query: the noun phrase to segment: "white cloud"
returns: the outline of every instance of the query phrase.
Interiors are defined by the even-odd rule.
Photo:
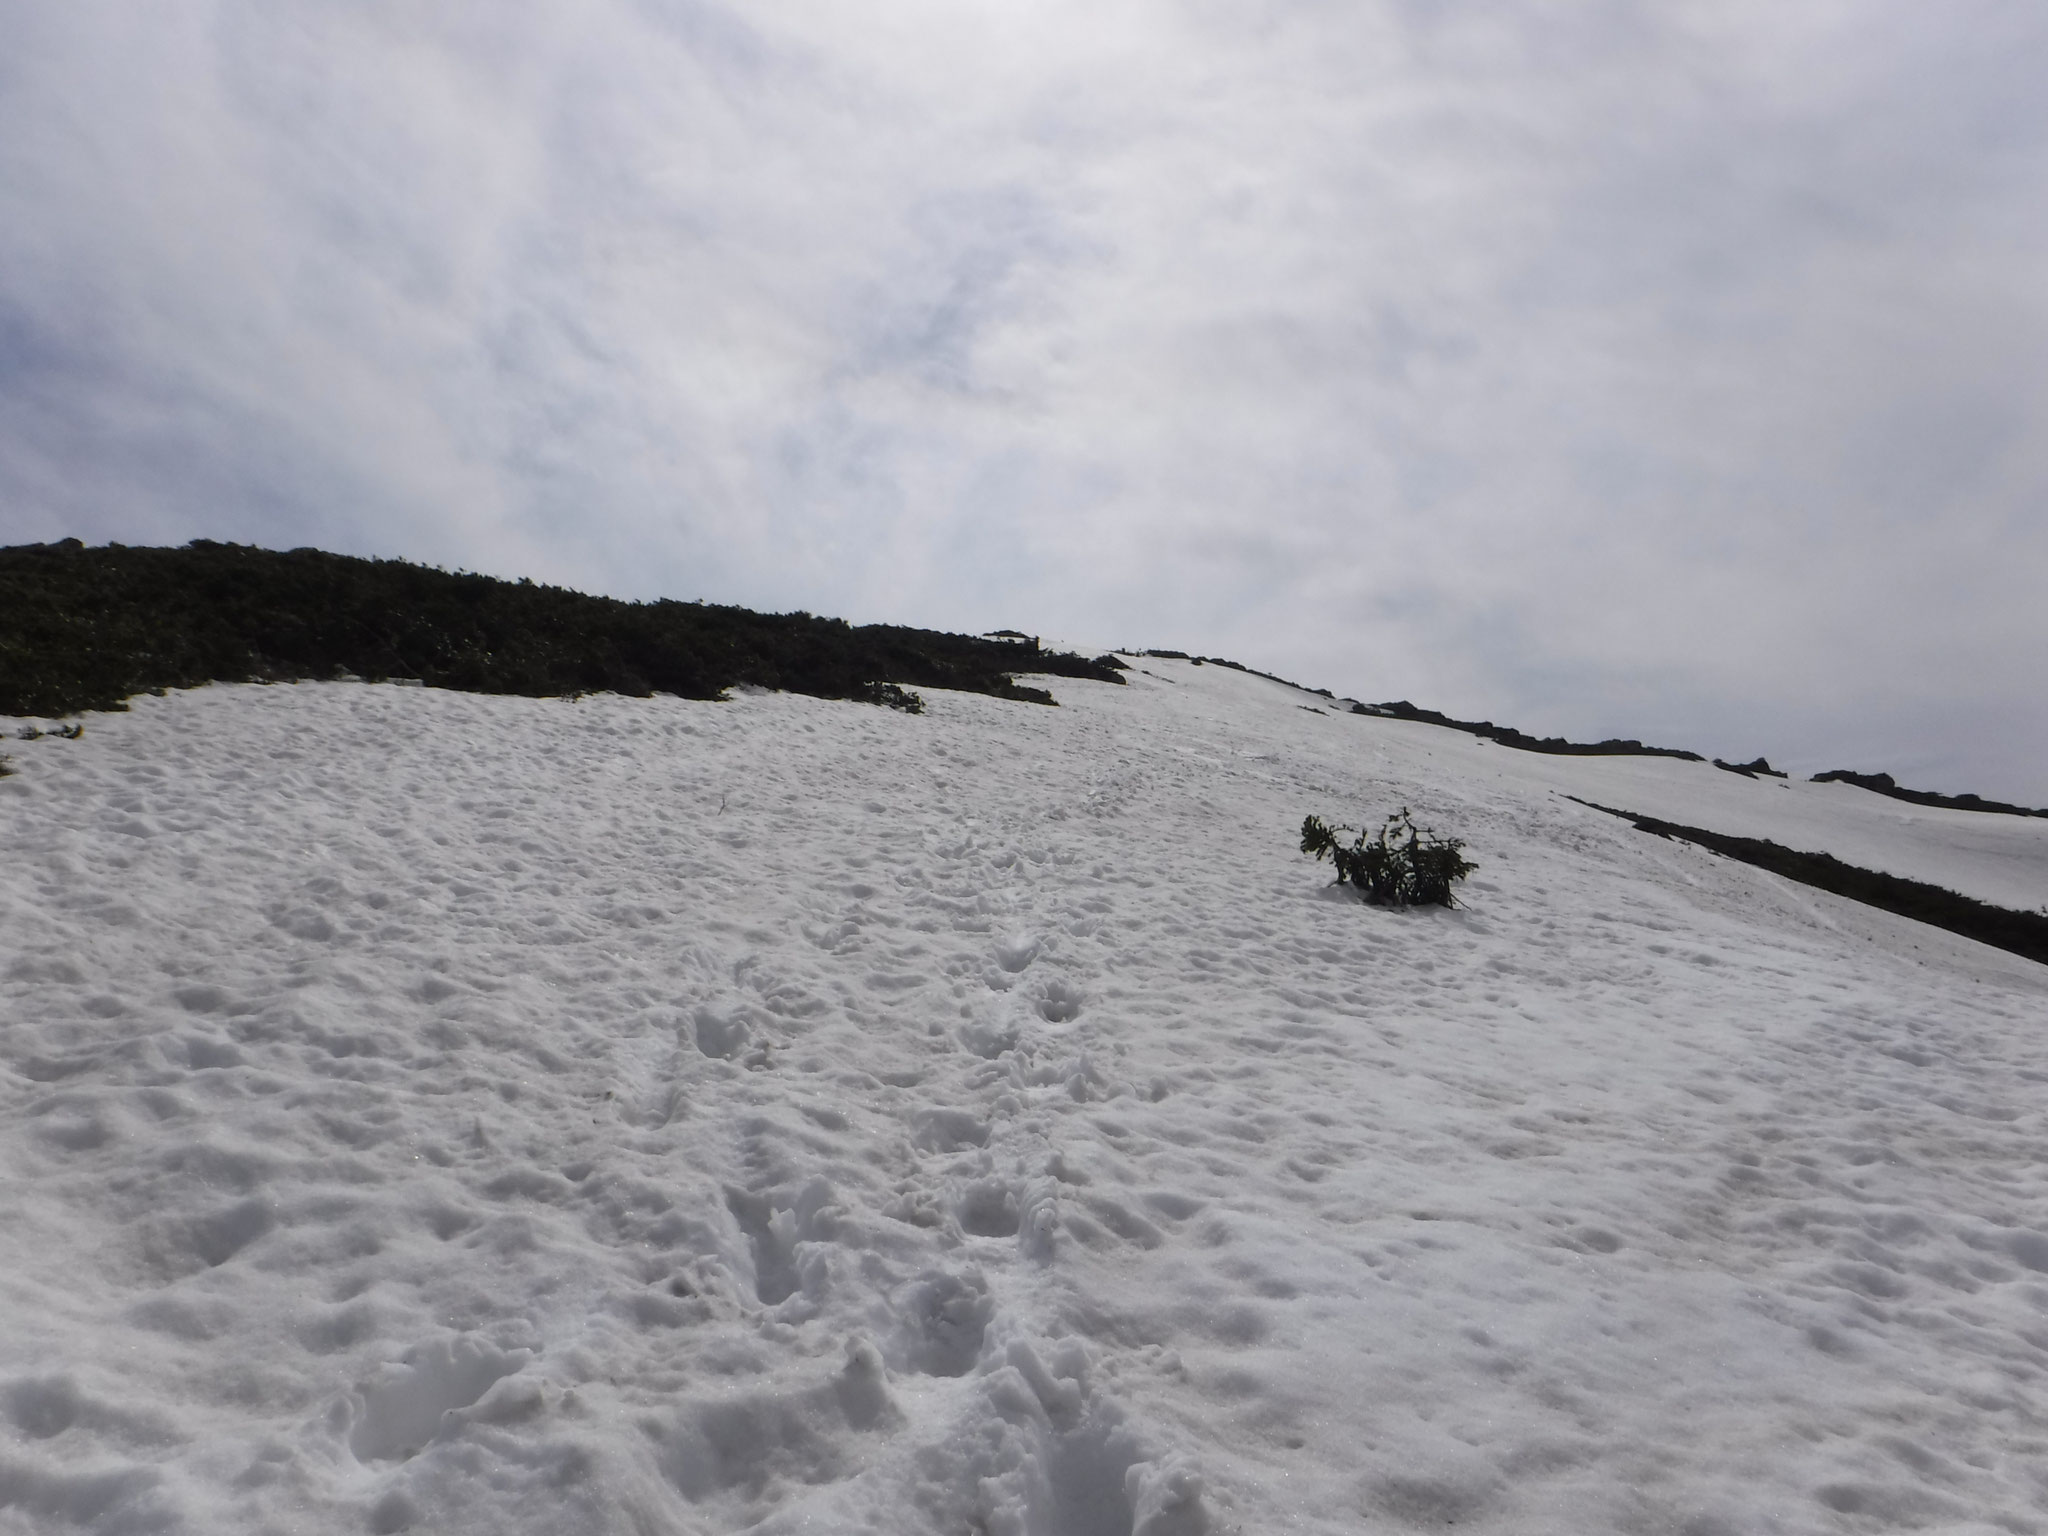
[[[0,4],[0,533],[155,541],[202,535],[407,555],[614,590],[1199,647],[1339,686],[1562,731],[1651,735],[1713,749],[1944,773],[1950,786],[2048,798],[2035,670],[2048,635],[2045,441],[2048,110],[2037,88],[2048,19],[2029,6],[1150,4],[542,4]]]

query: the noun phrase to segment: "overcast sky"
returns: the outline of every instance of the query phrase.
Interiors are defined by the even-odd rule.
[[[2048,7],[2035,0],[1713,0],[1704,4],[983,0],[683,0],[0,0],[0,540],[238,541],[402,557],[601,590],[1222,654],[1321,686],[1580,736],[1625,735],[1794,766],[1885,768],[1925,786],[2048,801]]]

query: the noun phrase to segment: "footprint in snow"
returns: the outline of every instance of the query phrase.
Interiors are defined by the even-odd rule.
[[[698,1050],[709,1058],[730,1060],[739,1055],[748,1042],[750,1031],[748,1020],[736,1006],[729,1004],[711,1004],[698,1007],[693,1014],[693,1038]]]
[[[943,1107],[932,1107],[918,1111],[912,1116],[913,1144],[922,1151],[944,1154],[986,1146],[991,1130],[989,1123],[965,1111]]]
[[[1017,934],[996,945],[996,958],[998,964],[1004,972],[1015,974],[1024,971],[1037,957],[1042,947],[1042,941],[1034,934]]]
[[[1058,1024],[1069,1022],[1080,1016],[1085,996],[1078,987],[1063,979],[1053,978],[1039,988],[1035,1005],[1039,1015],[1049,1023]]]
[[[952,1201],[953,1213],[962,1231],[973,1237],[1008,1238],[1017,1235],[1021,1222],[1020,1200],[1016,1191],[1007,1181],[994,1178],[972,1180],[959,1188]]]
[[[910,1370],[929,1375],[957,1378],[968,1373],[980,1358],[988,1325],[994,1316],[994,1301],[979,1269],[970,1269],[959,1276],[932,1269],[904,1287],[896,1302],[906,1332],[902,1356]]]
[[[986,1060],[994,1061],[1006,1052],[1017,1048],[1025,1030],[1025,1018],[1019,1015],[1019,1004],[1014,998],[1002,998],[993,1012],[977,1015],[961,1025],[958,1031],[959,1042],[969,1051]]]

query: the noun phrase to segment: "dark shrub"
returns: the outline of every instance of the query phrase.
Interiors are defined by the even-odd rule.
[[[884,706],[914,715],[924,713],[925,703],[921,696],[892,683],[871,681],[857,685],[850,695],[855,701]]]
[[[1748,777],[1768,776],[1784,779],[1788,777],[1785,772],[1772,768],[1764,757],[1760,756],[1749,763],[1733,763],[1716,757],[1712,759],[1713,765],[1720,769]]]
[[[1903,788],[1887,773],[1864,774],[1848,770],[1834,770],[1814,775],[1811,781],[1816,783],[1843,782],[1912,803],[1942,808],[2048,818],[2048,809],[2029,808],[1984,798],[1973,793],[1951,795]]]
[[[413,679],[430,686],[536,696],[604,692],[714,699],[736,684],[844,699],[870,684],[946,688],[1050,705],[1050,693],[1014,681],[1017,675],[1043,673],[1122,684],[1121,671],[1083,657],[1042,649],[1034,639],[990,640],[884,625],[857,626],[800,612],[773,616],[720,605],[671,601],[628,603],[535,584],[302,550],[279,552],[201,541],[176,549],[89,547],[77,540],[0,549],[0,715],[56,716],[88,709],[117,709],[134,693],[223,681],[317,678]]]
[[[1425,905],[1456,906],[1451,887],[1478,866],[1463,857],[1463,841],[1437,838],[1429,828],[1417,829],[1406,807],[1388,819],[1371,839],[1361,830],[1348,848],[1337,835],[1354,829],[1330,826],[1311,814],[1303,823],[1300,849],[1320,860],[1328,856],[1337,870],[1337,883],[1353,885],[1369,902],[1396,906]]]

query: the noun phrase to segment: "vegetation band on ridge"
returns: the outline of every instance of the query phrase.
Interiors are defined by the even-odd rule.
[[[1484,738],[1514,749],[1554,755],[1605,756],[1656,756],[1703,762],[1703,755],[1682,749],[1648,746],[1635,739],[1610,739],[1596,743],[1576,743],[1562,737],[1538,738],[1512,727],[1498,725],[1490,721],[1465,721],[1400,700],[1372,705],[1346,700],[1353,715],[1378,716],[1431,724]],[[1339,702],[1329,689],[1312,688],[1226,658],[1196,656],[1180,650],[1154,649],[1124,651],[1128,655],[1184,660],[1196,666],[1213,665],[1256,676],[1329,701]],[[1760,757],[1748,765],[1732,765],[1715,758],[1716,765],[1753,777],[1758,772],[1784,778]]]
[[[2006,802],[1986,799],[1973,793],[1951,795],[1900,787],[1889,773],[1865,774],[1850,770],[1838,769],[1812,775],[1811,783],[1843,782],[1897,799],[1929,807],[2034,817],[2048,817],[2048,809],[2029,808]]]
[[[1767,840],[1731,836],[1673,823],[1566,795],[1576,803],[1631,822],[1638,830],[1662,837],[1687,841],[1722,855],[1814,887],[1982,942],[2048,965],[2048,916],[1991,905],[1934,885],[1847,864],[1827,854],[1797,851]]]
[[[1604,756],[1661,756],[1697,762],[1704,760],[1700,754],[1681,749],[1647,746],[1635,739],[1610,739],[1596,743],[1575,743],[1561,737],[1537,738],[1514,728],[1497,725],[1489,721],[1464,721],[1399,700],[1373,706],[1357,705],[1353,711],[1436,725],[1471,734],[1519,750],[1555,755]]]
[[[540,696],[605,691],[644,697],[656,691],[707,700],[740,683],[827,698],[886,702],[885,685],[927,686],[1052,705],[1050,693],[1014,682],[1015,675],[1041,673],[1122,683],[1117,666],[1037,646],[888,625],[852,626],[842,620],[671,600],[632,603],[534,583],[301,549],[285,552],[200,540],[172,549],[66,541],[0,548],[0,714],[52,717],[89,709],[118,710],[135,693],[221,681],[399,677],[462,691]]]

